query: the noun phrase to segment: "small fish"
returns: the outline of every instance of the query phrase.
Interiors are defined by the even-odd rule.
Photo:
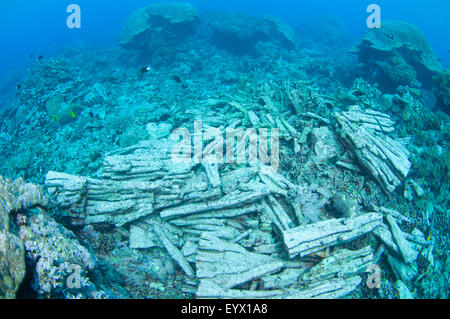
[[[181,83],[182,81],[180,77],[176,75],[173,75],[172,77],[177,83]]]
[[[75,114],[71,109],[70,114],[72,118],[76,118],[76,115]]]
[[[44,58],[43,55],[40,55],[36,58],[40,61]]]
[[[55,122],[58,122],[58,119],[56,115],[54,113],[52,117]]]
[[[143,74],[144,74],[151,70],[150,66],[145,66],[140,69],[140,73]]]
[[[18,91],[19,90],[21,89],[21,85],[19,84],[18,83],[16,87]]]
[[[431,226],[428,232],[428,235],[426,236],[426,240],[429,241],[431,240]]]
[[[352,92],[353,95],[357,97],[360,97],[364,95],[364,94],[363,92],[359,90],[356,90]]]

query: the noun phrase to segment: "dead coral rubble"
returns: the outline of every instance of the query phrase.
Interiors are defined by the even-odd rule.
[[[334,116],[337,122],[337,132],[346,146],[356,158],[359,164],[365,168],[386,192],[392,192],[401,184],[408,174],[411,164],[409,160],[409,151],[399,142],[388,136],[388,133],[394,131],[394,123],[387,114],[371,110],[363,110],[358,106],[354,106],[349,111],[340,113],[335,113]]]
[[[45,183],[55,203],[68,212],[74,222],[88,224],[105,223],[117,226],[130,225],[130,247],[135,248],[159,247],[164,249],[185,273],[183,290],[202,298],[336,298],[345,296],[354,290],[362,281],[359,275],[374,257],[370,247],[353,252],[342,249],[338,245],[368,233],[382,223],[382,215],[378,213],[367,213],[349,218],[325,220],[306,225],[299,222],[301,216],[293,201],[288,197],[300,195],[305,188],[296,185],[280,174],[259,162],[238,165],[185,162],[175,164],[169,156],[174,144],[170,139],[143,141],[134,146],[119,150],[105,157],[101,178],[97,179],[53,172],[47,174]],[[333,247],[334,252],[313,268],[301,258],[327,249]]]
[[[283,232],[284,242],[289,253],[290,258],[300,255],[301,257],[306,256],[324,249],[327,247],[344,243],[370,232],[376,227],[382,223],[383,216],[378,213],[369,213],[353,218],[331,219],[314,223],[287,230]]]
[[[403,224],[410,224],[412,221],[400,213],[394,210],[383,207],[373,207],[384,216],[386,223],[376,228],[373,233],[386,247],[387,261],[391,266],[398,281],[410,281],[414,279],[418,279],[426,274],[419,275],[418,266],[419,262],[427,271],[434,263],[433,251],[434,247],[434,240],[427,240],[422,232],[416,228],[409,232],[404,232],[399,226]]]

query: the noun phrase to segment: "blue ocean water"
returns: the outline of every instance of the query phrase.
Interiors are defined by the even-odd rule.
[[[284,298],[310,298],[319,284],[323,287],[319,298],[449,298],[450,273],[448,225],[450,206],[450,25],[448,0],[185,0],[190,5],[154,6],[162,0],[17,0],[0,2],[0,222],[0,235],[10,234],[26,262],[0,248],[0,298],[12,296],[38,298],[178,298],[271,295]],[[194,153],[204,146],[224,157],[215,147],[230,142],[221,135],[227,128],[257,133],[270,131],[271,143],[261,146],[253,153],[264,154],[270,162],[262,162],[174,163],[174,152],[181,143]],[[66,8],[73,3],[81,8],[81,28],[68,28]],[[381,10],[381,29],[369,29],[367,8],[375,3]],[[130,21],[133,12],[149,6],[139,17],[152,12],[146,19]],[[233,258],[221,260],[229,249]],[[246,137],[238,149],[246,151]]]
[[[0,6],[0,37],[2,41],[2,49],[0,53],[0,74],[17,67],[26,65],[30,62],[28,58],[31,53],[51,55],[61,46],[79,41],[92,45],[110,44],[114,42],[128,16],[135,10],[141,7],[158,1],[131,0],[127,1],[115,0],[81,0],[74,2],[82,8],[82,30],[71,30],[66,27],[66,7],[72,2],[53,0],[31,0],[26,2],[16,1],[1,1]],[[412,23],[421,29],[426,35],[436,53],[442,60],[442,64],[446,67],[450,66],[450,38],[448,34],[450,27],[450,21],[445,13],[450,11],[450,3],[445,0],[400,0],[396,1],[388,0],[369,1],[363,0],[345,0],[341,1],[329,0],[308,1],[304,0],[243,0],[193,0],[189,2],[201,10],[213,10],[238,11],[257,16],[272,14],[295,28],[306,17],[326,15],[339,18],[346,22],[349,33],[356,41],[367,28],[365,23],[368,16],[366,9],[369,4],[374,3],[379,4],[382,10],[382,19],[393,19]]]

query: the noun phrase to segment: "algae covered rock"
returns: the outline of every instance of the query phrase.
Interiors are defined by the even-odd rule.
[[[89,271],[93,271],[95,264],[95,257],[77,241],[73,233],[66,229],[46,214],[44,210],[31,210],[35,207],[44,208],[49,204],[41,186],[27,183],[21,178],[14,181],[0,177],[0,298],[15,298],[28,270],[34,279],[31,288],[39,294],[50,297],[92,297],[99,296],[103,293],[97,290],[87,277]],[[16,215],[14,223],[9,217]],[[30,267],[27,271],[26,263]]]
[[[1,276],[0,285],[0,299],[8,298],[9,299],[15,298],[19,286],[25,276],[26,271],[24,255],[24,249],[22,241],[16,236],[1,230],[0,233],[0,278]]]
[[[15,203],[12,203],[13,198],[6,188],[3,180],[0,180],[0,204],[1,208],[0,213],[0,299],[7,298],[15,298],[17,290],[25,275],[25,269],[24,248],[20,239],[9,231],[9,218],[10,208]]]
[[[27,224],[20,227],[19,235],[23,242],[27,256],[35,263],[32,287],[39,295],[50,297],[60,297],[71,298],[78,295],[84,297],[91,297],[97,290],[94,285],[88,278],[88,272],[93,271],[95,266],[96,260],[94,256],[84,247],[80,244],[73,233],[62,226],[45,213],[38,213],[30,216]]]
[[[22,179],[11,181],[0,176],[0,298],[15,298],[16,294],[21,283],[25,276],[26,271],[25,262],[25,253],[24,246],[20,238],[10,231],[10,214],[25,209],[40,205],[45,206],[48,200],[44,197],[41,187],[32,184],[28,184]]]
[[[433,82],[432,77],[442,72],[442,68],[435,54],[431,48],[424,34],[416,27],[408,23],[396,21],[384,21],[380,29],[373,29],[367,32],[356,47],[350,51],[357,54],[360,61],[366,65],[370,70],[378,72],[375,78],[381,85],[387,89],[394,90],[401,85],[420,86],[427,88],[431,87]]]

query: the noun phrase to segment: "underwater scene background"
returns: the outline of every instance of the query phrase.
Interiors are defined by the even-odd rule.
[[[71,2],[31,0],[0,3],[0,151],[0,298],[112,298],[268,298],[287,299],[332,298],[375,299],[448,298],[450,277],[449,238],[450,37],[449,1],[419,1],[311,1],[195,0],[184,2],[79,0]]]

